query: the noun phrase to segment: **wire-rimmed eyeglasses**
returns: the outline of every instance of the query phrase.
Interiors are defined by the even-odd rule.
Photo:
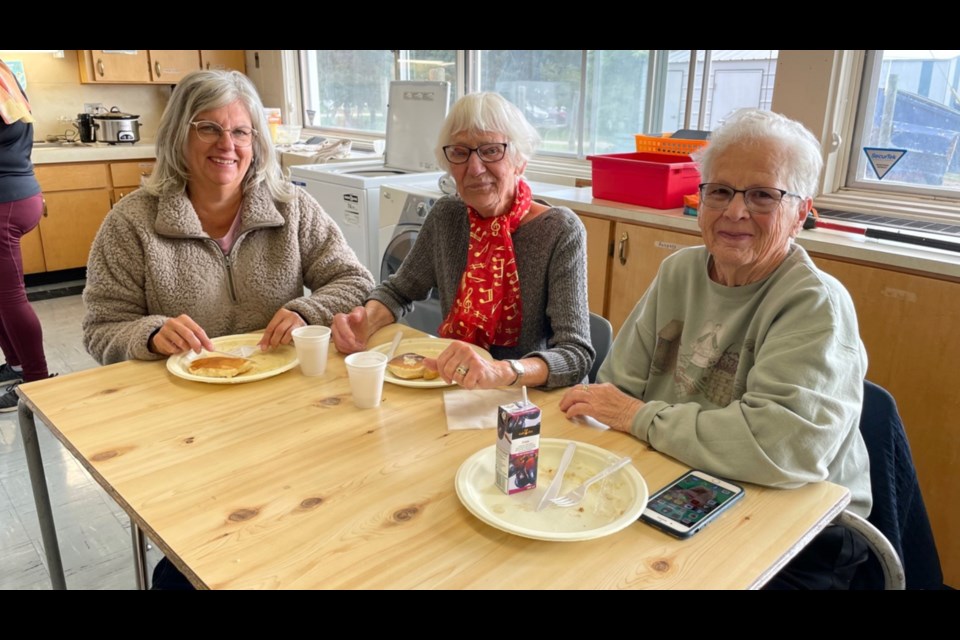
[[[699,187],[701,202],[704,206],[721,209],[728,207],[738,192],[742,193],[746,207],[751,213],[762,214],[768,214],[774,212],[780,205],[784,197],[789,196],[799,198],[804,196],[781,189],[770,187],[758,187],[746,189],[737,189],[721,183],[702,183]]]
[[[207,121],[194,121],[189,124],[194,126],[198,136],[201,141],[209,143],[214,143],[218,142],[225,131],[229,131],[229,133],[234,145],[238,147],[249,147],[259,132],[249,127],[239,127],[227,130],[215,122]]]
[[[447,160],[452,164],[463,164],[467,163],[471,154],[475,152],[480,160],[485,163],[492,163],[497,162],[503,159],[508,143],[487,143],[474,148],[457,144],[444,146],[442,149]]]

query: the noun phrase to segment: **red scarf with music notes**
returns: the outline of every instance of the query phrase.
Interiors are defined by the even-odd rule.
[[[515,200],[508,214],[484,219],[471,206],[467,209],[470,222],[470,237],[467,262],[453,307],[439,328],[440,337],[462,340],[486,348],[491,345],[514,346],[518,343],[522,317],[520,287],[512,236],[531,207],[531,187],[521,178],[517,185]]]

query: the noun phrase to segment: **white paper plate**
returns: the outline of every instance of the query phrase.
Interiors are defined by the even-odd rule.
[[[218,378],[195,375],[189,371],[189,363],[186,359],[186,354],[178,354],[167,358],[167,368],[173,375],[188,380],[213,384],[237,384],[256,381],[271,377],[287,371],[298,365],[296,351],[293,345],[283,345],[266,352],[258,351],[249,357],[254,363],[254,368],[249,372],[230,378]],[[222,336],[211,340],[217,351],[227,351],[242,346],[256,346],[263,334],[238,334],[240,335]]]
[[[441,338],[414,338],[410,339],[404,339],[400,342],[395,355],[400,355],[406,353],[416,353],[426,357],[435,358],[451,344],[453,340]],[[384,381],[400,386],[426,388],[434,388],[452,386],[439,378],[431,380],[415,379],[405,379],[394,376],[388,369],[385,374]],[[484,349],[475,345],[470,345],[480,356],[488,360],[493,360],[492,356]],[[391,345],[389,342],[371,349],[386,354],[389,350]]]
[[[541,439],[538,466],[537,488],[507,496],[495,484],[495,445],[483,449],[466,460],[457,472],[455,483],[457,494],[464,506],[476,517],[495,528],[527,538],[555,541],[574,541],[598,538],[620,531],[637,520],[648,500],[647,485],[633,463],[590,487],[583,501],[575,507],[563,508],[552,505],[537,513],[536,507],[549,486],[568,440],[554,439]],[[591,444],[577,442],[576,452],[565,474],[560,495],[577,488],[583,481],[623,457]]]

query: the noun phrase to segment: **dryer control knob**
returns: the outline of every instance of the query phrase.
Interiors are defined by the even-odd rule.
[[[447,195],[452,195],[458,192],[457,191],[456,182],[449,173],[445,173],[439,178],[438,185],[442,192]]]

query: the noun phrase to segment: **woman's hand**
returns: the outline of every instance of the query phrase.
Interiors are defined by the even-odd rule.
[[[489,361],[479,355],[468,343],[457,341],[449,345],[436,359],[430,358],[424,358],[424,365],[428,368],[437,370],[445,382],[458,384],[467,389],[489,389],[508,385],[515,379],[516,375],[508,363],[501,361]]]
[[[589,416],[617,430],[629,433],[635,416],[645,403],[619,390],[615,385],[608,383],[600,384],[579,384],[569,389],[560,401],[559,407],[565,414],[568,419],[584,416]]]
[[[181,353],[191,349],[198,354],[202,349],[213,350],[214,346],[203,329],[191,318],[186,313],[174,318],[167,319],[156,334],[150,339],[149,347],[154,353],[164,356],[168,356]]]
[[[274,315],[265,330],[262,338],[258,344],[261,350],[265,350],[282,345],[289,344],[292,340],[292,331],[297,328],[307,325],[306,321],[297,313],[288,309],[280,308]]]
[[[340,353],[349,354],[364,350],[371,331],[370,324],[366,309],[362,307],[356,307],[347,314],[341,313],[336,314],[331,325],[333,341]]]
[[[339,313],[335,315],[331,325],[333,341],[340,353],[348,354],[364,350],[370,336],[380,329],[397,321],[388,307],[376,300],[370,300],[362,307],[356,307],[347,314]]]

